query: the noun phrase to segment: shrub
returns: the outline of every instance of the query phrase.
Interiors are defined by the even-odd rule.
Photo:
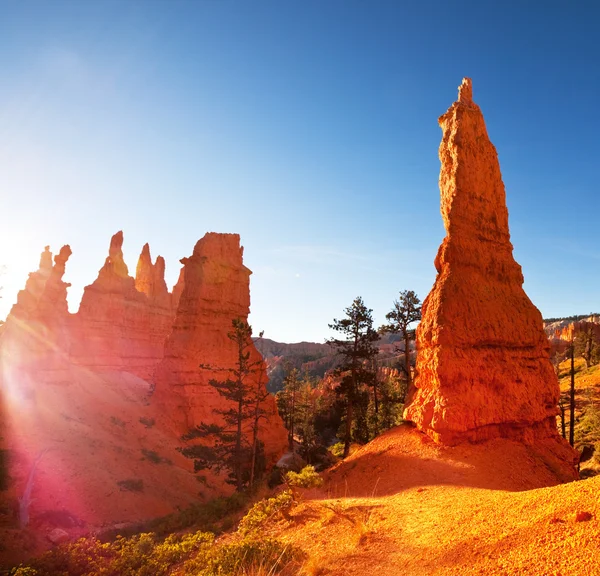
[[[205,566],[208,561],[207,557],[214,543],[214,535],[207,533],[198,532],[184,535],[172,535],[160,542],[154,534],[143,533],[130,538],[118,537],[115,542],[103,544],[95,538],[83,538],[73,543],[59,546],[35,560],[28,567],[20,567],[13,572],[13,576],[106,576],[166,576],[174,564],[178,564],[194,555],[204,558]]]
[[[142,532],[153,532],[160,536],[166,535],[172,532],[179,531],[193,527],[205,531],[217,531],[216,524],[226,519],[230,515],[242,509],[247,504],[247,496],[240,493],[234,493],[228,497],[218,497],[206,503],[194,504],[180,511],[161,517],[127,527],[118,531],[113,530],[105,532],[101,537],[105,541],[113,539],[118,535],[130,536]],[[231,520],[228,525],[231,526]]]
[[[126,490],[133,492],[143,492],[144,486],[142,479],[127,479],[116,482],[121,489]]]
[[[312,465],[309,465],[305,467],[298,473],[291,471],[285,475],[286,483],[291,487],[300,488],[313,488],[323,486],[323,480]]]
[[[215,544],[214,535],[202,531],[183,535],[173,534],[161,541],[153,533],[142,533],[130,538],[119,537],[112,543],[102,543],[94,538],[83,538],[73,543],[61,545],[28,564],[15,569],[10,573],[14,576],[167,576],[175,566],[184,569],[177,573],[201,576],[238,576],[262,569],[267,569],[269,575],[275,575],[288,568],[303,557],[301,550],[272,539],[242,539],[225,544]]]
[[[156,464],[160,464],[164,463],[165,464],[172,465],[172,461],[170,459],[162,457],[155,451],[153,450],[141,449],[141,452],[144,457],[150,461]]]
[[[291,490],[287,490],[274,497],[262,500],[254,504],[252,507],[240,522],[238,532],[242,535],[246,535],[255,533],[262,529],[268,521],[278,516],[282,516],[286,518],[294,503],[294,498]]]
[[[330,452],[335,456],[339,458],[343,457],[344,448],[344,444],[343,442],[339,442],[330,447]]]
[[[578,445],[585,443],[594,443],[600,440],[600,409],[594,404],[590,402],[586,408],[582,417],[575,427],[575,444]]]
[[[116,426],[118,426],[122,428],[125,428],[126,422],[121,419],[115,416],[111,416],[110,419],[111,423]]]
[[[266,574],[273,575],[278,574],[303,558],[304,554],[297,548],[274,539],[245,539],[217,547],[208,559],[207,565],[199,574],[204,576],[241,575],[258,572],[262,569]]]
[[[155,423],[155,419],[154,418],[140,417],[139,422],[147,428],[151,428],[153,427]]]

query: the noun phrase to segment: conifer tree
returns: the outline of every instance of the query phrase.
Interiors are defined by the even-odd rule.
[[[228,337],[235,345],[237,356],[235,367],[217,370],[229,373],[225,380],[210,379],[209,384],[227,401],[228,409],[214,409],[213,412],[221,416],[223,424],[208,424],[203,422],[181,438],[186,441],[206,439],[207,444],[194,444],[178,449],[183,455],[194,460],[194,470],[213,469],[218,472],[225,469],[229,472],[227,482],[236,486],[237,491],[241,492],[248,483],[254,480],[255,471],[250,468],[257,466],[258,460],[257,456],[261,449],[258,439],[258,423],[263,413],[260,407],[265,397],[259,375],[255,386],[248,385],[249,378],[262,373],[264,360],[252,361],[250,357],[252,329],[246,322],[240,319],[234,319]],[[248,440],[244,430],[249,420],[252,427],[252,444]],[[201,365],[202,368],[216,370],[208,365]]]
[[[344,442],[344,457],[348,456],[352,437],[352,430],[355,404],[359,402],[362,397],[362,387],[370,382],[372,377],[372,359],[376,357],[379,351],[375,344],[379,340],[379,336],[373,328],[372,310],[366,307],[361,297],[356,297],[351,306],[345,309],[346,317],[340,320],[336,319],[328,327],[342,334],[343,339],[331,338],[327,342],[335,347],[342,360],[337,372],[343,376],[336,391],[344,398],[346,408]]]
[[[278,409],[288,431],[288,443],[290,451],[294,452],[294,434],[295,432],[298,408],[297,401],[299,391],[301,387],[301,381],[299,376],[299,372],[297,368],[292,368],[288,365],[286,368],[286,374],[283,380],[283,387],[281,391],[277,393],[277,401]]]
[[[384,333],[387,332],[396,334],[400,334],[404,342],[404,364],[403,368],[406,374],[408,387],[412,382],[411,365],[410,342],[414,336],[414,332],[408,328],[413,323],[421,320],[421,302],[414,291],[406,290],[400,293],[399,299],[394,301],[392,310],[386,316],[389,323],[381,327],[380,331]]]

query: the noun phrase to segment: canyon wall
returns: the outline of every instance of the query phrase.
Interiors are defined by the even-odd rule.
[[[156,387],[153,401],[164,407],[164,412],[170,415],[171,422],[177,432],[182,433],[202,423],[219,423],[219,418],[213,410],[223,408],[223,400],[216,389],[208,383],[211,379],[222,380],[233,377],[229,370],[237,365],[239,347],[227,336],[232,330],[232,321],[237,318],[247,322],[250,304],[249,281],[251,272],[243,263],[239,235],[209,233],[198,241],[191,256],[183,259],[182,289],[173,328],[166,341],[164,358],[157,367],[155,378]],[[267,395],[261,405],[267,419],[261,421],[260,439],[265,443],[265,453],[272,455],[285,451],[287,434],[278,415],[273,395]],[[246,352],[250,354],[249,363],[257,365],[245,379],[244,384],[250,389],[266,390],[267,378],[265,365],[251,340]]]
[[[12,381],[31,384],[69,379],[69,370],[88,369],[91,379],[103,374],[129,373],[141,378],[156,389],[150,403],[161,407],[161,418],[169,432],[177,437],[201,422],[218,422],[214,409],[227,409],[227,403],[208,382],[228,376],[226,370],[235,366],[237,355],[235,346],[228,337],[234,319],[247,321],[250,304],[249,282],[250,270],[243,265],[239,235],[209,233],[197,243],[191,257],[182,259],[184,266],[171,295],[164,280],[165,260],[159,256],[153,264],[148,243],[143,247],[133,279],[123,258],[123,235],[120,231],[111,238],[108,255],[94,282],[85,288],[78,312],[70,315],[67,306],[67,284],[62,280],[71,250],[66,245],[53,260],[48,246],[42,254],[39,270],[30,274],[24,290],[20,292],[0,336],[0,352],[5,374],[12,374]],[[258,366],[246,384],[264,394],[260,434],[268,457],[277,458],[286,447],[286,434],[273,397],[265,394],[267,379],[264,363],[254,344],[250,341],[250,361]]]

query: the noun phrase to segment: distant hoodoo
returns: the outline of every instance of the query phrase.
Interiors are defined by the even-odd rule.
[[[435,440],[447,444],[507,437],[530,443],[542,442],[552,444],[551,449],[562,460],[574,461],[575,454],[557,434],[556,419],[559,390],[557,379],[549,359],[549,345],[543,327],[542,316],[521,287],[524,280],[520,267],[513,258],[504,188],[496,149],[489,139],[481,109],[473,102],[471,79],[465,78],[460,86],[458,99],[439,120],[443,135],[439,151],[441,166],[439,181],[441,196],[441,213],[447,234],[434,261],[438,274],[433,288],[423,304],[423,319],[417,330],[417,377],[408,399],[405,417]]]

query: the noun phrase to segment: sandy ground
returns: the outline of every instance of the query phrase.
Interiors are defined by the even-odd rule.
[[[511,441],[499,440],[482,445],[441,450],[412,428],[400,427],[385,434],[360,450],[327,475],[327,484],[323,489],[310,495],[294,512],[290,523],[281,522],[272,533],[303,548],[310,556],[306,569],[309,574],[402,576],[420,575],[600,575],[600,478],[558,485],[550,470],[524,447]]]

